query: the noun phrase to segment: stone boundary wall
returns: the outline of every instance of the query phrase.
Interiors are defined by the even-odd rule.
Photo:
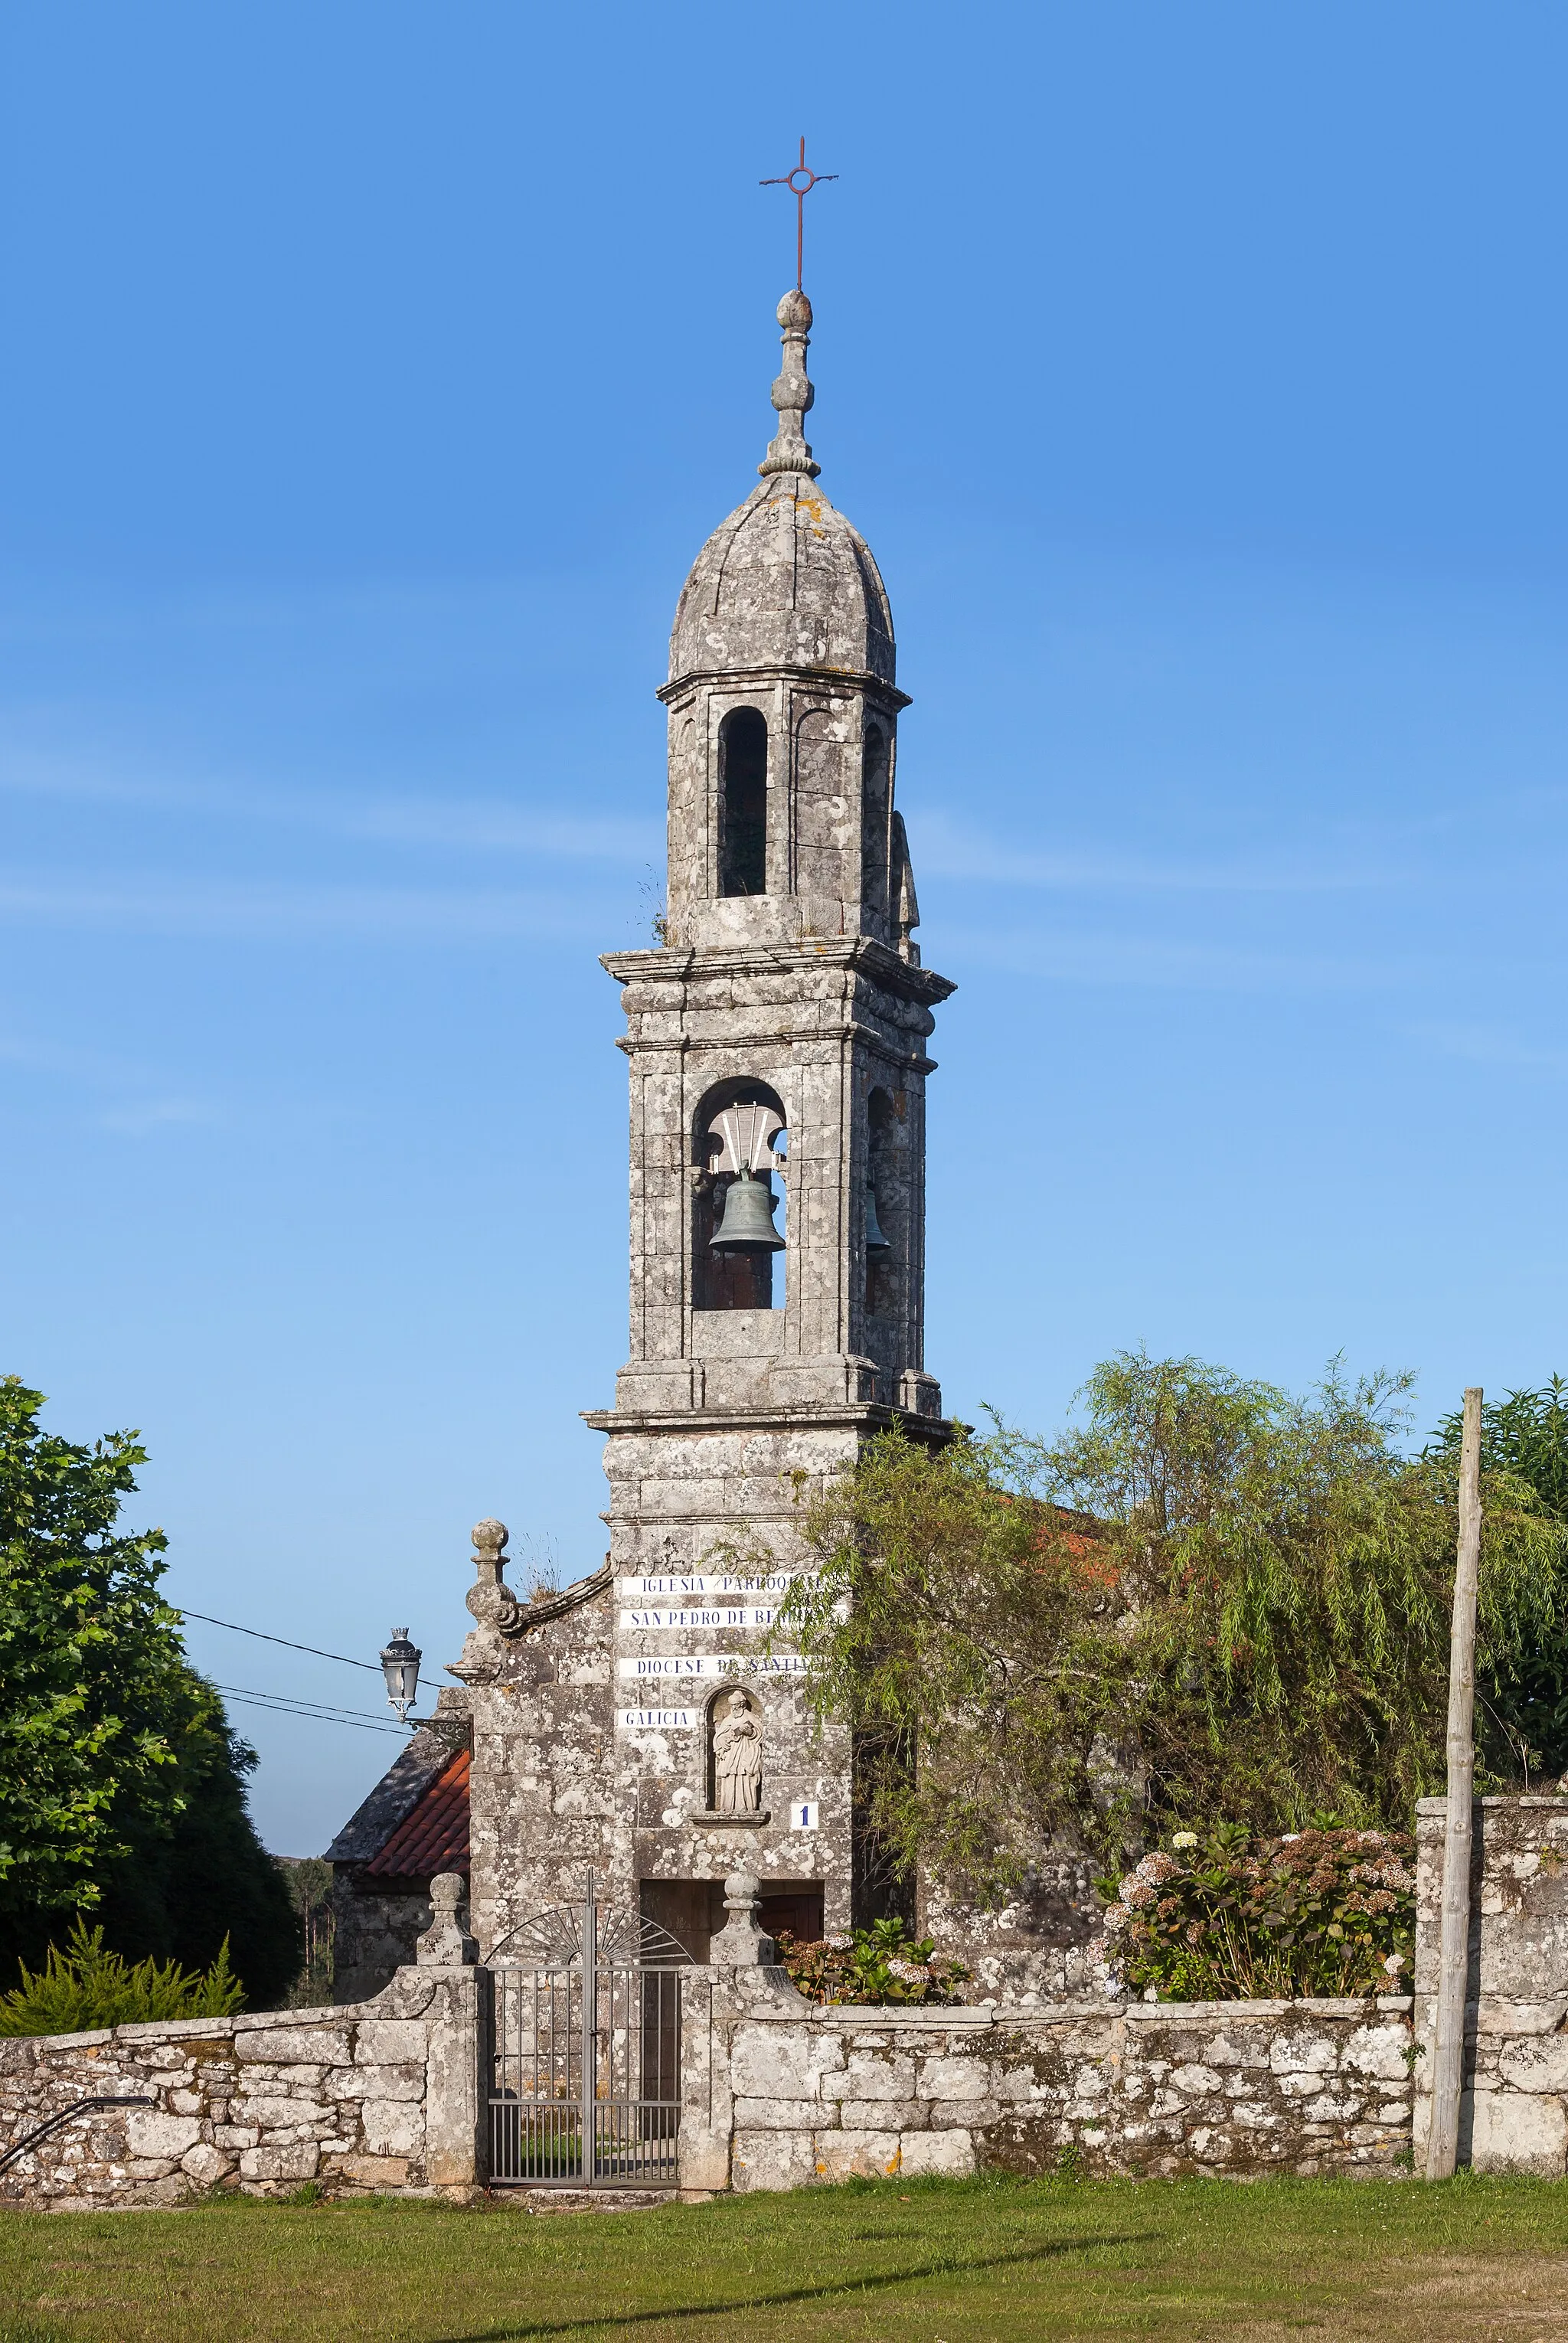
[[[1021,2174],[1255,2175],[1267,2172],[1392,2174],[1409,2167],[1412,2107],[1410,2001],[1407,1997],[1176,2005],[1082,2001],[1051,2008],[822,2007],[802,2002],[777,1969],[689,1984],[683,2081],[681,2185],[690,2189],[779,2189],[861,2176],[1006,2170]]]
[[[0,2204],[75,2210],[176,2205],[220,2186],[268,2196],[316,2180],[336,2196],[388,2190],[427,2195],[471,2188],[478,2176],[480,2103],[477,2058],[483,1980],[473,1966],[406,1967],[376,1999],[354,2006],[175,2021],[54,2036],[0,2038],[0,2150],[74,2101],[95,2095],[148,2096],[152,2107],[104,2109],[56,2132],[0,2177]]]
[[[729,1924],[712,1939],[711,1964],[685,1973],[680,2181],[686,2191],[776,2189],[864,2175],[992,2170],[1132,2174],[1392,2173],[1422,2166],[1443,1846],[1443,1802],[1431,1800],[1418,1814],[1416,1996],[1175,2005],[1098,1998],[958,2007],[819,2007],[798,1996],[757,1925],[758,1882],[740,1873],[726,1882]],[[73,2208],[177,2203],[216,2186],[273,2193],[318,2180],[331,2194],[467,2192],[482,2184],[489,1982],[458,1915],[464,1882],[445,1874],[431,1884],[437,1918],[386,1992],[356,2006],[116,2028],[75,2036],[0,2040],[0,2148],[76,2100],[100,2093],[146,2094],[151,2108],[105,2111],[66,2127],[0,2178],[0,2202]],[[1467,2066],[1459,2157],[1480,2170],[1563,2177],[1568,2162],[1568,1795],[1481,1800],[1474,1839]]]
[[[1524,2173],[1562,2179],[1568,2163],[1568,1795],[1489,1796],[1476,1802],[1473,1836],[1464,2089],[1462,2097],[1459,2160],[1479,2171]],[[1417,2061],[1413,2143],[1418,2169],[1423,2167],[1431,2110],[1430,2080],[1440,1937],[1445,1805],[1440,1797],[1417,1804],[1416,2037],[1423,2054]]]

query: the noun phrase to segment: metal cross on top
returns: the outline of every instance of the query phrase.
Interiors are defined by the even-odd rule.
[[[805,138],[801,136],[799,164],[788,176],[761,180],[760,186],[785,185],[796,196],[798,210],[798,261],[797,289],[803,289],[803,214],[805,198],[817,184],[838,178],[838,174],[817,175],[807,165],[805,159]]]

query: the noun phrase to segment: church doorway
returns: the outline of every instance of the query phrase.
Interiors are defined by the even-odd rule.
[[[824,1892],[820,1883],[780,1884],[778,1888],[761,1896],[758,1917],[764,1932],[776,1937],[782,1929],[799,1942],[819,1942],[823,1936]]]
[[[644,1880],[639,1885],[640,1915],[676,1938],[699,1965],[708,1963],[712,1936],[726,1924],[723,1880]],[[824,1890],[821,1881],[765,1881],[757,1914],[763,1933],[773,1936],[785,1929],[799,1942],[819,1942],[823,1936]]]

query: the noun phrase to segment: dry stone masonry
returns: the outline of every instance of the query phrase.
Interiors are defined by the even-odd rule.
[[[1409,2167],[1412,2095],[1410,1998],[1165,2005],[1082,1997],[1031,2006],[821,2007],[801,2000],[748,1911],[746,1880],[730,1880],[728,1926],[713,1945],[713,1967],[689,1986],[682,2086],[681,2177],[686,2187],[743,2191],[790,2187],[849,2177],[1004,2170],[1035,2177],[1062,2172],[1245,2177],[1267,2172],[1392,2174]]]
[[[1483,2171],[1529,2172],[1561,2178],[1568,2160],[1568,1797],[1551,1795],[1480,1799],[1473,1838],[1470,1965],[1466,2025],[1466,2087],[1461,2104],[1460,2160]],[[1430,2073],[1440,1934],[1444,1801],[1433,1797],[1418,1802],[1416,2001],[1417,2043],[1414,2147],[1423,2164],[1431,2108]]]
[[[1408,2167],[1411,2137],[1408,2001],[1166,2006],[1068,2003],[1052,2011],[817,2009],[779,1988],[767,2008],[736,2000],[722,1972],[700,1970],[690,1980],[679,2182],[684,2192],[777,2190],[850,2177],[975,2172],[1251,2176],[1271,2171],[1391,2174]],[[0,2127],[9,2141],[71,2101],[108,2091],[152,2097],[152,2108],[104,2111],[58,2133],[0,2178],[0,2201],[73,2210],[181,2204],[218,2187],[274,2196],[316,2181],[329,2194],[469,2195],[486,2177],[476,2138],[478,2053],[472,2009],[445,1988],[405,1988],[406,1971],[383,1997],[362,2007],[173,2024],[0,2045]]]
[[[1393,2177],[1420,2165],[1427,2107],[1422,2088],[1441,1885],[1442,1802],[1430,1801],[1420,1817],[1416,1997],[1177,2005],[1070,1995],[959,2007],[819,2007],[797,1995],[758,1924],[758,1881],[731,1874],[715,1911],[705,1954],[683,1973],[678,2187],[686,2194],[791,2187],[848,2177],[991,2170],[1245,2177],[1280,2171]],[[90,2094],[146,2094],[153,2107],[85,2116],[0,2177],[0,2201],[72,2207],[177,2203],[216,2187],[276,2194],[315,2180],[329,2191],[467,2195],[484,2184],[490,1994],[453,1876],[432,1883],[437,1916],[410,1964],[377,1999],[356,2006],[119,2028],[92,2035],[0,2042],[0,2148]],[[1568,2152],[1568,1797],[1483,1801],[1477,1835],[1470,2031],[1460,2158],[1479,2169],[1563,2177]]]
[[[446,1916],[422,1941],[427,1958],[402,1970],[377,1999],[354,2006],[126,2026],[92,2033],[0,2041],[0,2127],[7,2146],[72,2102],[98,2095],[149,2098],[150,2107],[106,2109],[56,2132],[0,2177],[0,2200],[71,2210],[177,2204],[217,2187],[275,2195],[314,2181],[335,2196],[391,2191],[420,2195],[472,2189],[481,2174],[482,1980],[452,1916],[460,1880],[435,1883],[447,1896]]]
[[[849,2177],[998,2169],[1035,2177],[1064,2172],[1247,2177],[1271,2171],[1393,2174],[1408,2166],[1411,2103],[1409,1999],[1173,2006],[1069,2001],[1047,2010],[734,2008],[718,1988],[709,2161],[693,2122],[682,2175],[744,2192]]]

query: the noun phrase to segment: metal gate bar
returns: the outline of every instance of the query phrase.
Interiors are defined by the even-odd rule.
[[[572,2186],[672,2184],[678,2177],[682,1977],[676,1965],[604,1958],[591,1877],[576,1921],[575,1956],[559,1966],[528,1968],[500,1963],[494,1967],[493,2076],[489,2104],[490,2178],[493,2185]],[[678,1958],[681,1949],[666,1937],[669,1953]]]

